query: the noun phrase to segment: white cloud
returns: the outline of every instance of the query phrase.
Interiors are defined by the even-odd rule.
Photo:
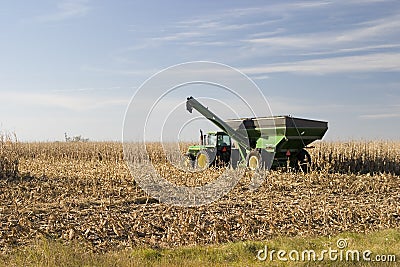
[[[374,20],[367,21],[359,24],[362,26],[367,26],[345,32],[341,35],[337,37],[337,41],[350,41],[367,39],[372,38],[378,36],[383,36],[391,34],[395,34],[399,32],[400,22],[400,15],[396,15]]]
[[[396,34],[400,32],[400,16],[397,15],[377,20],[372,20],[361,24],[356,28],[343,31],[318,32],[303,34],[280,36],[276,36],[260,38],[252,38],[244,39],[243,41],[254,45],[263,46],[267,46],[280,49],[285,48],[305,48],[312,49],[324,47],[324,50],[336,48],[339,45],[354,44],[354,42],[374,41],[379,40],[379,37]]]
[[[222,10],[208,15],[204,15],[180,21],[171,26],[166,25],[166,34],[155,37],[144,39],[141,44],[134,46],[135,50],[140,50],[149,48],[149,44],[159,47],[168,42],[182,41],[186,45],[193,45],[198,46],[202,41],[206,45],[214,43],[221,44],[221,35],[225,36],[229,33],[245,29],[248,30],[258,27],[265,27],[283,21],[285,15],[280,15],[278,19],[275,14],[285,13],[292,11],[298,11],[302,9],[315,9],[325,7],[332,3],[328,1],[305,1],[297,3],[282,3],[270,5],[246,8],[234,8]],[[256,18],[261,15],[265,19],[253,21],[252,17]],[[229,41],[223,42],[225,45],[233,42]],[[276,33],[284,31],[281,27]],[[269,15],[273,15],[273,18],[268,19]],[[246,17],[246,22],[240,21]]]
[[[203,35],[203,33],[195,31],[190,31],[192,32],[181,32],[170,34],[165,36],[155,37],[151,39],[154,41],[174,41],[184,39],[190,39],[194,37],[204,36]]]
[[[193,47],[198,55],[202,53],[202,47],[207,50],[206,58],[227,62],[255,59],[277,57],[281,55],[306,56],[314,56],[362,53],[375,53],[389,51],[394,51],[400,47],[397,41],[400,34],[400,16],[395,12],[385,17],[373,16],[363,16],[363,22],[356,22],[345,25],[339,21],[344,18],[339,13],[331,18],[325,18],[323,23],[328,23],[332,19],[332,24],[339,22],[339,27],[314,27],[312,17],[307,17],[310,22],[304,22],[302,12],[318,12],[322,9],[332,8],[332,13],[336,10],[355,9],[361,5],[373,5],[377,0],[363,1],[353,1],[307,1],[291,3],[279,3],[256,7],[226,9],[213,12],[208,15],[195,17],[177,22],[172,25],[165,25],[165,33],[156,37],[144,38],[134,47],[125,51],[124,55],[131,50],[157,49],[169,43],[173,43],[184,48]],[[288,62],[279,65],[280,70],[275,66],[274,71],[292,71],[293,65]],[[392,68],[385,63],[383,68],[374,63],[372,67],[362,67],[366,69],[388,70]],[[301,67],[303,72],[313,72],[315,67],[306,65]],[[213,55],[213,51],[206,47],[227,48]],[[306,30],[298,28],[296,21],[301,20],[302,25],[311,27]],[[354,65],[344,68],[351,70],[355,69]],[[333,68],[329,70],[320,70],[324,73],[330,72]],[[352,64],[357,58],[349,58]],[[126,56],[121,56],[117,58],[129,58]],[[314,21],[319,24],[319,18]],[[336,63],[336,58],[331,61]],[[234,53],[235,57],[230,56]]]
[[[300,55],[305,56],[309,56],[328,55],[335,54],[348,53],[359,52],[372,51],[390,49],[400,48],[400,44],[396,44],[395,43],[391,44],[373,45],[371,45],[348,48],[343,48],[335,50],[319,52],[312,52],[300,53]]]
[[[127,76],[134,75],[139,75],[148,76],[158,71],[157,69],[115,69],[107,68],[95,67],[86,65],[81,67],[81,70],[84,71],[92,72],[115,75],[129,75]]]
[[[397,0],[345,0],[344,3],[349,4],[355,4],[360,5],[365,4],[378,3],[389,2],[393,2]]]
[[[383,114],[375,114],[361,115],[360,118],[365,119],[383,119],[396,118],[400,118],[400,113],[385,113]]]
[[[359,72],[365,72],[374,71],[378,72],[385,71],[400,71],[400,53],[375,53],[377,54],[372,54],[356,56],[349,56],[329,58],[309,60],[259,66],[255,67],[241,68],[243,72],[250,75],[282,72],[286,72],[304,74],[319,74],[336,73]]]
[[[253,75],[251,78],[254,80],[265,80],[271,78],[267,75]]]
[[[2,92],[0,92],[0,103],[3,102],[4,104],[11,103],[17,103],[22,106],[26,107],[35,106],[42,107],[61,108],[70,110],[75,111],[80,111],[98,109],[104,108],[106,107],[122,105],[126,106],[130,100],[126,98],[116,97],[110,97],[87,95],[83,96],[79,94],[71,95],[73,94],[47,93],[16,92],[8,91]]]
[[[302,9],[318,9],[322,8],[327,7],[333,3],[329,1],[302,1],[304,2],[290,3],[285,3],[271,4],[263,6],[247,8],[238,8],[227,10],[222,15],[224,17],[236,17],[251,16],[259,14],[276,14],[280,12],[296,11],[297,12]],[[216,18],[217,16],[212,17]],[[219,17],[221,17],[221,13]]]
[[[101,91],[110,90],[121,89],[121,87],[117,86],[113,87],[105,88],[95,88],[91,87],[83,88],[78,88],[64,89],[60,89],[52,90],[52,92],[58,93],[75,92],[80,92],[97,91]]]
[[[198,30],[195,35],[199,34],[206,35],[212,32],[232,31],[257,27],[264,26],[282,21],[283,14],[280,18],[264,19],[260,21],[242,23],[238,23],[238,18],[257,16],[261,14],[278,14],[283,11],[287,12],[290,11],[298,11],[301,9],[313,9],[325,7],[332,3],[328,1],[315,1],[311,2],[287,3],[281,3],[273,5],[260,6],[256,7],[227,9],[216,13],[180,21],[172,28],[177,29],[185,29]],[[191,32],[180,32],[176,33],[179,37],[185,37],[185,36],[192,37]],[[235,22],[230,22],[233,18]],[[262,17],[268,17],[267,15]],[[179,33],[183,34],[180,36]]]

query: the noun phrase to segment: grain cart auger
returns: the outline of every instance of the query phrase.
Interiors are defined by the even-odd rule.
[[[193,108],[217,126],[221,131],[213,132],[209,132],[204,136],[201,131],[200,145],[190,146],[186,154],[188,158],[188,163],[195,167],[205,168],[212,164],[221,165],[231,164],[234,169],[238,164],[245,165],[252,169],[278,167],[294,168],[307,172],[311,162],[311,158],[309,154],[305,149],[309,144],[318,139],[322,139],[328,128],[328,123],[323,121],[312,120],[290,117],[292,116],[275,116],[267,117],[234,119],[225,121],[221,119],[195,99],[192,97],[187,97],[186,109],[191,113]],[[235,147],[230,141],[235,140]]]

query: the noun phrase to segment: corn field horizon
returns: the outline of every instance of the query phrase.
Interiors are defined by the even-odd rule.
[[[124,155],[123,146],[118,142],[18,142],[15,137],[3,135],[0,139],[0,249],[3,254],[28,244],[39,238],[80,243],[89,250],[99,252],[138,247],[173,247],[187,245],[204,245],[249,240],[263,240],[278,236],[326,236],[346,231],[362,233],[400,227],[400,141],[378,140],[361,140],[329,142],[315,142],[313,149],[309,149],[312,159],[312,171],[307,174],[278,170],[265,173],[264,183],[254,192],[249,189],[250,172],[246,171],[243,177],[232,191],[211,205],[189,208],[165,205],[148,196],[136,183],[123,157],[131,156],[139,162],[147,159],[146,153],[139,151],[133,155]],[[149,159],[153,162],[157,170],[170,182],[181,185],[196,186],[210,182],[221,173],[221,169],[212,168],[198,173],[183,173],[172,165],[158,143],[147,143],[146,147]],[[189,144],[182,144],[179,148],[183,152]]]

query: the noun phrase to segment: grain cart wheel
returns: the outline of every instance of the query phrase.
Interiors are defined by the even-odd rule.
[[[311,157],[309,153],[305,150],[303,149],[299,151],[296,156],[297,157],[299,170],[300,170],[305,173],[308,173],[311,165]]]
[[[259,152],[257,151],[252,151],[248,154],[247,159],[247,165],[251,170],[255,170],[260,168],[261,156]]]
[[[200,150],[196,156],[195,165],[196,168],[204,169],[208,168],[211,162],[210,156],[208,152],[203,150],[201,152]]]

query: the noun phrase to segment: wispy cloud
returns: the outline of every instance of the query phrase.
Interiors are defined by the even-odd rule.
[[[356,47],[348,48],[342,48],[335,50],[319,52],[313,52],[299,53],[299,55],[306,56],[319,56],[324,55],[343,54],[347,54],[357,52],[362,52],[375,51],[384,50],[388,51],[390,49],[395,49],[400,48],[400,44],[393,43],[393,44],[370,45]]]
[[[358,4],[356,5],[362,4],[360,5],[364,4],[377,3],[390,2],[394,2],[397,0],[345,0],[344,2],[348,4]]]
[[[283,14],[292,11],[315,9],[326,7],[332,3],[328,1],[316,1],[310,2],[306,1],[296,3],[282,3],[262,6],[241,8],[233,8],[221,10],[204,15],[184,20],[178,21],[171,25],[165,25],[165,34],[161,34],[155,37],[147,37],[141,40],[141,42],[133,47],[133,50],[137,50],[148,49],[150,44],[150,48],[159,47],[169,42],[181,42],[186,46],[198,46],[203,44],[207,46],[212,45],[232,45],[234,42],[236,47],[241,41],[232,35],[240,31],[252,32],[256,28],[264,28],[270,25],[284,21],[285,14],[277,16],[276,14]],[[269,34],[274,34],[284,31],[282,27],[275,32]],[[258,19],[261,14],[264,19]],[[267,36],[264,31],[262,36]],[[131,26],[129,31],[133,31]]]
[[[319,74],[336,73],[359,72],[363,72],[374,71],[378,72],[389,71],[400,71],[400,53],[377,53],[375,54],[371,54],[356,56],[349,56],[329,58],[299,61],[286,63],[274,64],[245,68],[240,68],[243,72],[250,75],[282,72],[304,74]]]
[[[314,9],[313,10],[327,7],[333,3],[330,1],[301,1],[303,2],[292,3],[288,3],[282,2],[275,4],[270,4],[262,6],[253,7],[245,8],[235,8],[226,10],[221,14],[212,14],[207,17],[211,20],[229,18],[235,17],[233,18],[248,16],[253,16],[259,14],[276,14],[283,11],[287,12],[291,11],[308,10]]]
[[[190,29],[196,28],[202,31],[203,34],[206,31],[218,32],[227,31],[233,31],[247,29],[262,26],[264,26],[278,22],[280,19],[263,20],[255,22],[247,23],[236,23],[234,22],[228,23],[219,18],[215,20],[210,20],[206,19],[202,20],[198,20],[198,23],[193,23],[193,21],[179,22],[178,29],[185,28],[192,28]]]
[[[80,68],[83,71],[93,72],[106,74],[123,75],[133,75],[148,76],[160,70],[157,69],[130,69],[132,70],[126,69],[116,69],[100,67],[96,67],[85,65]]]
[[[5,92],[0,92],[0,102],[7,103],[19,103],[19,105],[27,107],[35,106],[38,107],[43,107],[58,108],[67,109],[73,111],[81,111],[105,108],[110,106],[127,105],[130,99],[118,97],[109,97],[88,95],[82,96],[83,95],[78,95],[54,93],[42,93],[20,92],[15,92],[7,91]]]
[[[360,118],[365,119],[374,119],[372,120],[379,119],[385,119],[396,118],[400,118],[400,113],[386,113],[382,114],[375,114],[361,115]]]
[[[190,32],[179,32],[171,34],[165,36],[155,37],[151,39],[154,41],[173,41],[185,39],[190,39],[194,37],[204,36],[202,32],[192,31],[188,31]]]
[[[211,36],[216,33],[227,32],[249,29],[266,26],[282,21],[283,16],[276,16],[279,12],[283,11],[287,12],[292,10],[311,9],[321,8],[331,4],[329,1],[315,1],[313,2],[285,3],[246,8],[238,8],[223,10],[219,12],[186,20],[179,21],[168,30],[173,34],[158,37],[158,40],[163,40],[167,41],[202,36]],[[265,19],[257,21],[238,23],[244,17],[248,18],[259,14],[273,14],[274,18]]]
[[[386,53],[390,55],[398,51],[400,47],[397,36],[400,36],[400,16],[394,11],[380,16],[363,16],[345,25],[342,16],[352,16],[346,10],[356,10],[358,6],[375,5],[379,4],[379,0],[357,1],[322,1],[282,2],[268,5],[220,10],[207,14],[176,22],[171,25],[165,25],[163,34],[156,37],[145,37],[131,50],[157,49],[168,44],[179,45],[183,48],[193,47],[197,49],[209,47],[216,48],[215,55],[207,54],[206,58],[211,58],[229,63],[234,59],[229,55],[235,54],[234,61],[250,60],[275,57],[274,61],[278,62],[284,58],[280,55],[290,55],[294,60],[310,58],[317,58],[321,56],[332,57],[331,61],[335,63],[339,60],[336,56],[347,55],[352,56],[356,54]],[[381,59],[370,67],[363,67],[364,71],[377,69],[386,70],[397,69],[397,64],[388,63],[389,59],[385,56],[384,65]],[[343,15],[339,11],[337,16],[327,17],[323,19],[310,17],[310,12],[317,14],[321,11],[325,12],[329,8],[333,10],[346,11]],[[273,67],[274,71],[292,71],[299,62],[286,62]],[[321,63],[328,59],[321,59],[321,61],[304,61],[303,72],[309,69],[316,70],[308,63]],[[343,57],[353,64],[345,69],[361,69],[354,65],[359,59],[355,57]],[[320,70],[324,73],[332,71],[335,67],[331,67],[329,71],[327,68]],[[331,26],[339,21],[338,27]],[[314,22],[322,23],[322,25],[313,25]],[[374,57],[367,55],[364,59]]]
[[[99,91],[103,91],[110,90],[121,89],[121,87],[115,86],[116,87],[100,88],[89,87],[85,88],[80,88],[62,89],[58,89],[52,90],[52,92],[59,93],[76,92],[82,92]]]
[[[294,48],[305,48],[314,49],[320,47],[327,47],[331,49],[337,48],[338,45],[353,44],[357,41],[357,44],[367,41],[373,41],[380,40],[379,37],[400,33],[400,16],[396,15],[389,17],[365,22],[355,26],[351,29],[339,31],[334,30],[327,32],[326,31],[292,35],[280,35],[262,38],[252,38],[244,39],[243,42],[245,42],[256,45],[267,46],[280,49],[289,47]]]
[[[45,22],[51,22],[60,21],[76,17],[81,17],[87,14],[90,9],[89,5],[87,0],[65,0],[57,4],[57,8],[56,9],[53,13],[41,15],[35,18],[36,21]]]
[[[250,77],[254,80],[265,80],[271,78],[267,75],[253,75]]]

